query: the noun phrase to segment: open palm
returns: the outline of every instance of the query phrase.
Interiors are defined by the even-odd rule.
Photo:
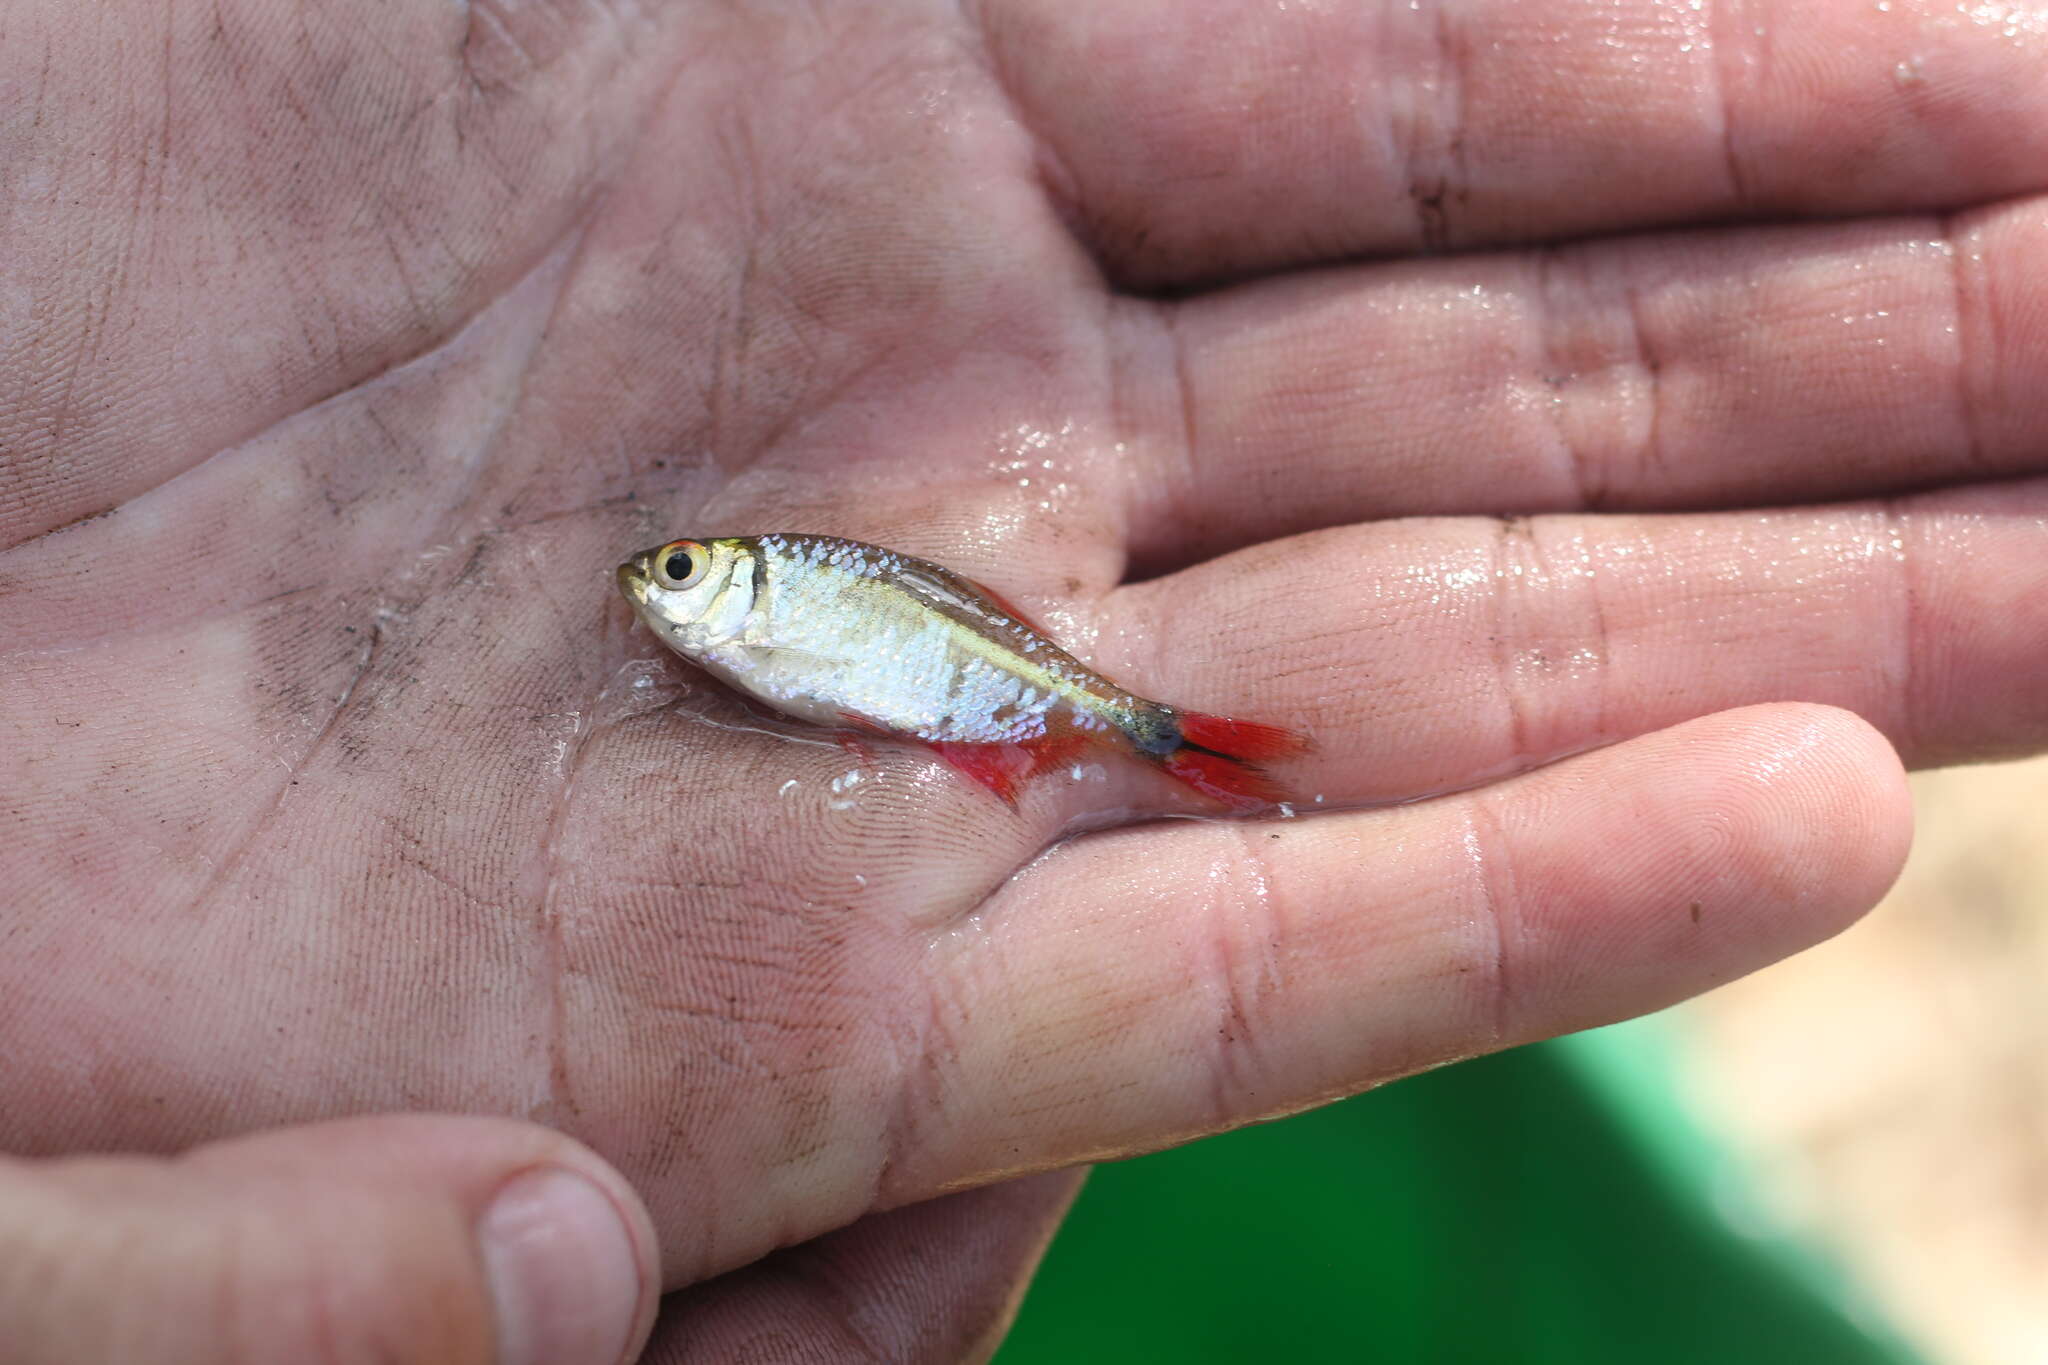
[[[2048,717],[2048,274],[2048,134],[2048,26],[2024,14],[1830,4],[1735,12],[1634,5],[861,4],[34,4],[0,19],[5,252],[0,257],[0,877],[0,1149],[159,1148],[324,1115],[421,1108],[525,1115],[580,1136],[630,1175],[653,1209],[672,1287],[834,1230],[849,1259],[955,1242],[923,1275],[986,1313],[901,1312],[904,1332],[982,1330],[1067,1185],[1025,1181],[881,1219],[864,1216],[1019,1174],[1155,1147],[1346,1093],[1420,1066],[1645,1011],[1830,934],[1876,899],[1902,856],[1909,818],[1891,749],[1924,763],[2028,749]],[[912,748],[879,744],[870,762],[758,715],[663,653],[612,593],[613,564],[672,535],[780,531],[846,534],[938,560],[1002,591],[1108,676],[1150,697],[1309,731],[1317,750],[1281,769],[1304,819],[1138,822],[1195,806],[1157,777],[1112,764],[1038,780],[1015,812]],[[764,1269],[699,1298],[774,1293]]]

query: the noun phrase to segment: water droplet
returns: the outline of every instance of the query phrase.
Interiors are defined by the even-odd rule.
[[[840,795],[828,800],[828,807],[834,810],[844,810],[852,808],[856,802],[850,797],[843,794],[850,792],[865,780],[868,775],[862,769],[854,768],[833,779],[829,784],[831,791]]]

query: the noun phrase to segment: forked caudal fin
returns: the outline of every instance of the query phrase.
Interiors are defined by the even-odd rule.
[[[1252,810],[1286,801],[1286,792],[1256,764],[1260,761],[1297,755],[1311,747],[1305,737],[1279,727],[1200,713],[1182,712],[1177,715],[1183,744],[1159,761],[1166,771],[1195,789],[1238,810]]]

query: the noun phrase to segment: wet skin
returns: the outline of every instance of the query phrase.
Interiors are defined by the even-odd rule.
[[[1167,1145],[1464,1055],[1656,1008],[1839,930],[1881,894],[1908,838],[1899,764],[2033,751],[2048,731],[2048,343],[2048,40],[2040,24],[1912,5],[1769,4],[1717,29],[1688,9],[1195,4],[347,6],[29,3],[8,12],[0,346],[0,1037],[0,1150],[160,1150],[319,1116],[427,1108],[526,1116],[580,1136],[632,1178],[652,1209],[673,1299],[652,1358],[724,1358],[760,1331],[950,1360],[995,1331],[1074,1178],[1020,1175]],[[853,536],[943,561],[1019,602],[1080,657],[1140,694],[1305,729],[1318,746],[1287,773],[1334,812],[1274,824],[1142,820],[1179,799],[1153,772],[1038,783],[1013,811],[907,748],[855,758],[775,729],[663,652],[616,596],[612,566],[685,525],[706,535],[783,526]]]

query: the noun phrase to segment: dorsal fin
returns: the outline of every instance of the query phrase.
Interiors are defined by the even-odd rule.
[[[1050,638],[1040,626],[1012,603],[989,589],[958,573],[927,561],[905,563],[895,576],[895,582],[938,605],[949,606],[979,616],[1006,617],[1043,638]]]

